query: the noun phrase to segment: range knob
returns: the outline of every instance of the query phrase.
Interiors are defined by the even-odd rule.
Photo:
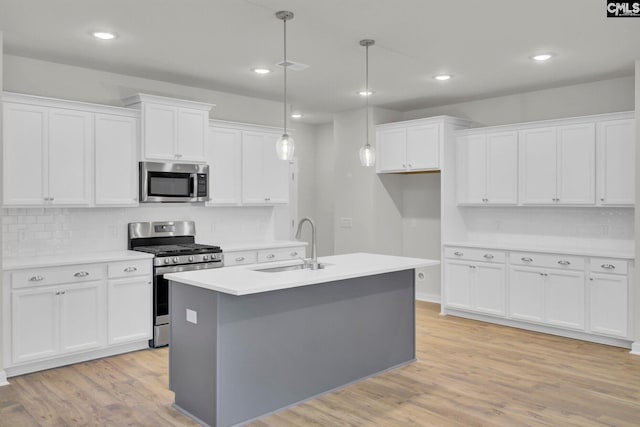
[[[173,258],[173,263],[178,263],[178,258],[176,257]]]
[[[204,260],[202,261],[206,261],[210,258],[209,257],[208,255],[203,255],[202,259]]]
[[[169,264],[170,260],[167,258],[164,259],[164,264]]]
[[[193,256],[189,256],[188,259],[189,262],[193,262],[194,261],[194,257]]]

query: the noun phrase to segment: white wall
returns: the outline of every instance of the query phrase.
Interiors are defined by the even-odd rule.
[[[3,341],[2,333],[0,333],[0,385],[6,383],[6,375],[3,369],[3,352],[2,350],[3,346],[2,339]],[[3,88],[3,34],[0,30],[0,95]],[[2,163],[3,148],[2,115],[2,109],[0,109],[0,166]],[[2,298],[3,292],[0,292],[0,331],[3,331],[2,318],[3,320],[2,312],[3,302]],[[0,173],[0,204],[2,203],[2,173]],[[3,255],[2,244],[0,244],[0,272],[2,269],[2,259]],[[0,243],[3,243],[3,234],[1,229],[0,232]],[[2,275],[0,275],[0,290],[3,288]],[[2,171],[1,165],[0,172]],[[1,101],[1,94],[0,99]]]
[[[474,122],[476,126],[489,126],[541,120],[634,110],[634,76],[629,76],[589,83],[523,93],[449,105],[409,111],[404,114],[404,120],[445,114],[468,119]]]
[[[632,348],[634,354],[640,355],[640,274],[639,263],[637,257],[640,252],[640,209],[635,208],[635,251],[636,257],[635,266],[636,274],[634,283],[629,284],[635,289],[635,305],[634,309],[635,317],[635,341]],[[636,122],[636,135],[635,168],[636,172],[635,181],[635,197],[636,201],[640,201],[640,107],[640,60],[636,60],[635,65],[635,100]]]
[[[334,137],[334,125],[332,123],[324,125],[318,126],[316,133],[316,171],[315,182],[313,188],[310,192],[314,197],[316,205],[313,215],[317,228],[317,245],[318,256],[325,256],[334,254],[334,217],[336,185],[337,181],[335,171],[336,141]]]
[[[366,138],[366,109],[360,109],[339,114],[334,117],[334,129],[335,149],[332,163],[333,167],[331,180],[326,183],[327,187],[326,192],[334,192],[334,250],[336,254],[355,252],[370,252],[400,254],[402,249],[402,219],[400,213],[402,206],[401,194],[397,190],[397,177],[390,176],[382,178],[376,174],[375,167],[367,168],[360,165],[358,153]],[[370,112],[370,143],[375,144],[375,135],[374,124],[393,120],[399,113],[371,107]],[[351,221],[351,227],[345,226],[345,221]]]

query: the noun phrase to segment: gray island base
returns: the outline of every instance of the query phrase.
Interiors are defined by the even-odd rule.
[[[220,427],[238,425],[415,360],[415,322],[414,269],[397,271],[266,292],[238,296],[174,281],[170,282],[171,324],[169,376],[171,390],[175,392],[175,407],[206,425]]]

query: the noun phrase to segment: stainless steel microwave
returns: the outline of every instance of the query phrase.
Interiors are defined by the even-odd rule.
[[[169,163],[150,162],[139,162],[140,190],[140,202],[146,203],[161,202],[200,202],[209,200],[208,181],[209,166],[204,164]]]

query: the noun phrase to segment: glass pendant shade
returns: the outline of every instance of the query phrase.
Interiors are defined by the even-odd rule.
[[[293,138],[287,134],[283,134],[276,142],[276,151],[277,157],[281,160],[285,160],[289,161],[293,160],[294,151],[295,147],[295,142]]]
[[[375,151],[374,147],[367,143],[359,149],[359,154],[360,162],[362,166],[367,167],[373,166],[375,163]]]

